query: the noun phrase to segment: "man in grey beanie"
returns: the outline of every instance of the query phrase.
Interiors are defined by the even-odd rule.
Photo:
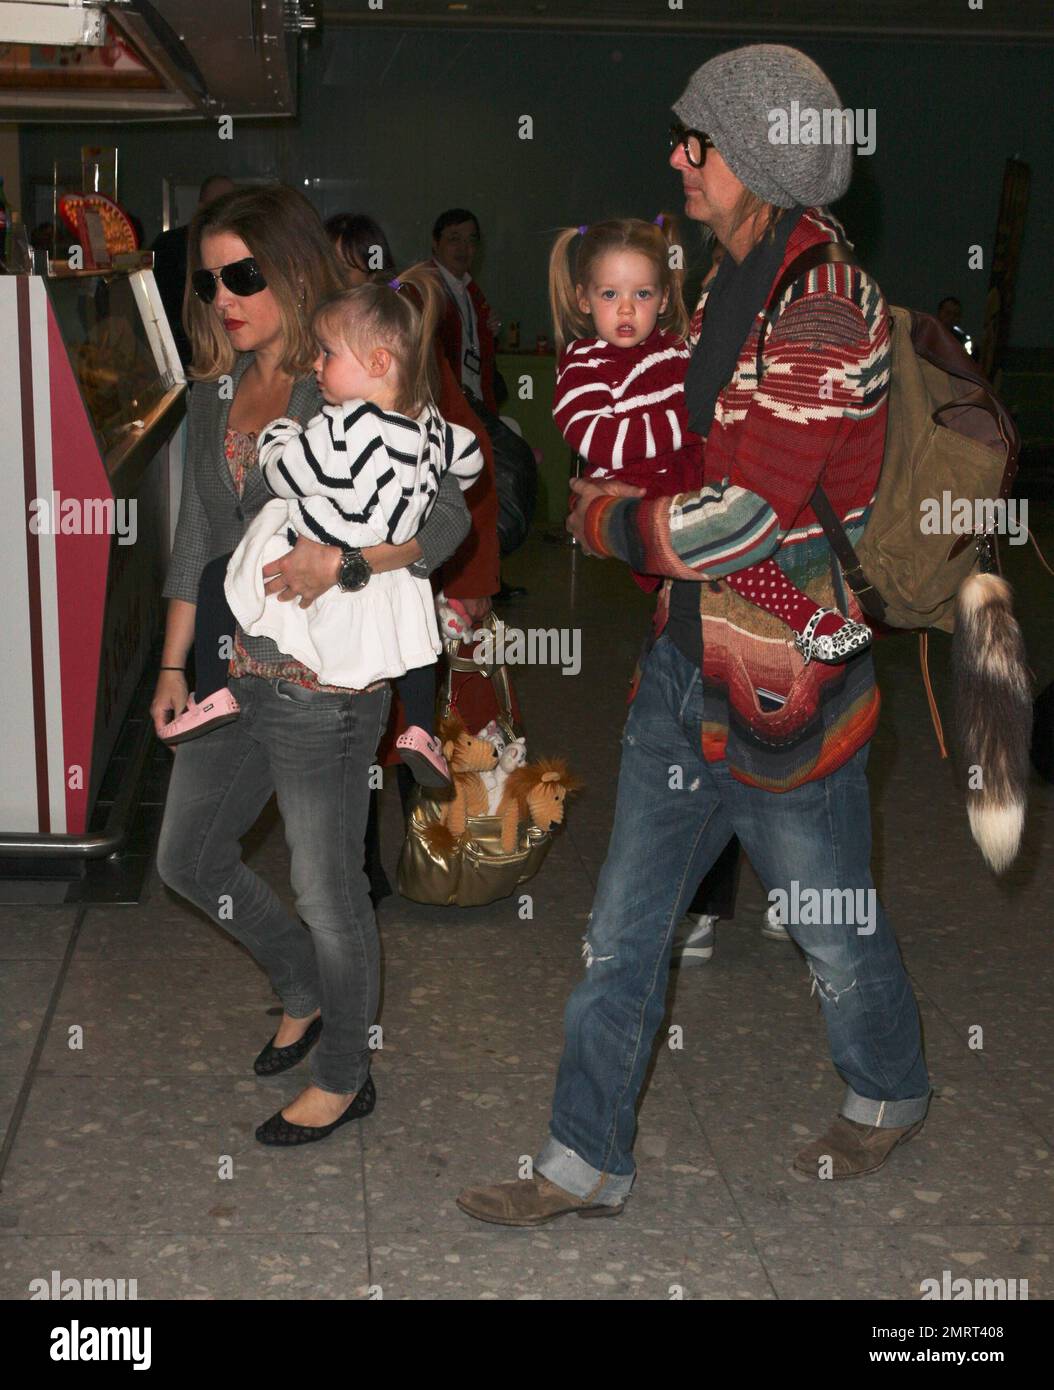
[[[621,559],[638,572],[666,576],[625,728],[613,829],[585,940],[585,971],[565,1010],[565,1037],[547,1141],[527,1178],[469,1189],[457,1199],[463,1211],[483,1221],[532,1227],[566,1214],[608,1216],[620,1214],[633,1184],[637,1103],[663,1016],[672,937],[693,890],[735,833],[805,957],[825,1020],[832,1060],[846,1087],[840,1110],[827,1132],[794,1157],[795,1168],[813,1177],[840,1179],[874,1172],[923,1126],[930,1092],[915,998],[871,877],[867,757],[880,706],[868,649],[838,664],[811,663],[795,646],[788,626],[720,581],[769,557],[833,620],[862,616],[836,565],[810,502],[819,483],[853,541],[861,535],[882,463],[890,366],[889,315],[878,286],[855,264],[830,264],[826,246],[842,238],[826,206],[846,191],[852,167],[838,95],[808,56],[781,45],[753,45],[720,55],[697,70],[677,104],[669,164],[682,178],[687,216],[708,226],[727,253],[693,319],[685,392],[690,426],[705,439],[703,490],[653,499],[623,484],[577,480],[568,528],[590,554]],[[760,326],[769,319],[758,371]]]

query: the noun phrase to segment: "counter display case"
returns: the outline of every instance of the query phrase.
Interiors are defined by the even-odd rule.
[[[4,615],[6,672],[0,687],[0,719],[4,748],[0,766],[0,872],[4,858],[107,854],[115,847],[88,832],[95,795],[162,619],[161,589],[170,551],[181,482],[186,383],[146,252],[120,268],[86,274],[51,265],[48,275],[0,276],[0,324],[11,349],[11,370],[0,375],[0,559],[12,600]]]
[[[149,295],[141,272],[135,276],[70,276],[50,280],[50,298],[84,402],[110,468],[127,438],[139,436],[146,418],[158,407],[177,383],[168,365],[160,366],[141,309],[149,306]]]

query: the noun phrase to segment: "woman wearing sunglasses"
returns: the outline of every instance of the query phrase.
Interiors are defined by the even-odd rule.
[[[371,766],[392,698],[387,680],[358,691],[328,686],[269,640],[234,630],[224,646],[240,717],[177,748],[158,851],[159,876],[245,945],[266,971],[285,1008],[278,1030],[253,1064],[257,1075],[275,1075],[299,1063],[316,1043],[310,1085],[256,1131],[260,1142],[292,1146],[312,1142],[374,1107],[367,1038],[378,1001],[378,943],[362,858]],[[264,426],[281,416],[306,424],[324,405],[312,369],[319,350],[309,329],[316,306],[345,286],[343,276],[319,217],[300,193],[275,185],[228,194],[201,211],[190,228],[184,320],[193,349],[187,454],[179,519],[165,594],[170,599],[161,669],[151,712],[158,733],[189,704],[184,665],[194,639],[203,571],[236,548],[247,526],[271,497],[257,465],[256,442]],[[345,552],[301,537],[292,551],[263,568],[268,593],[305,606],[336,584],[350,593],[380,572],[405,568],[422,578],[453,551],[468,532],[469,516],[454,475],[445,477],[431,512],[413,540]],[[268,885],[242,862],[240,842],[272,795],[276,795],[291,856],[291,880],[303,929]]]

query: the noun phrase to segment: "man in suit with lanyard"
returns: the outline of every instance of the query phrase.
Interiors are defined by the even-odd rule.
[[[480,241],[479,220],[467,209],[454,208],[443,212],[437,219],[432,232],[433,263],[438,269],[447,297],[447,311],[439,330],[440,341],[457,379],[495,414],[499,406],[494,395],[495,335],[501,324],[469,272]]]

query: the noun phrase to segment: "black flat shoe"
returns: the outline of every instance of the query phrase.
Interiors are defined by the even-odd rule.
[[[302,1126],[289,1121],[279,1111],[257,1128],[255,1138],[263,1144],[274,1146],[296,1146],[317,1142],[326,1138],[341,1125],[370,1114],[375,1106],[376,1094],[372,1078],[368,1078],[344,1113],[332,1124],[321,1126]]]
[[[272,1039],[259,1054],[252,1065],[256,1074],[262,1076],[272,1076],[287,1070],[301,1062],[319,1038],[322,1028],[322,1019],[318,1016],[308,1027],[301,1039],[284,1047],[274,1047]]]

